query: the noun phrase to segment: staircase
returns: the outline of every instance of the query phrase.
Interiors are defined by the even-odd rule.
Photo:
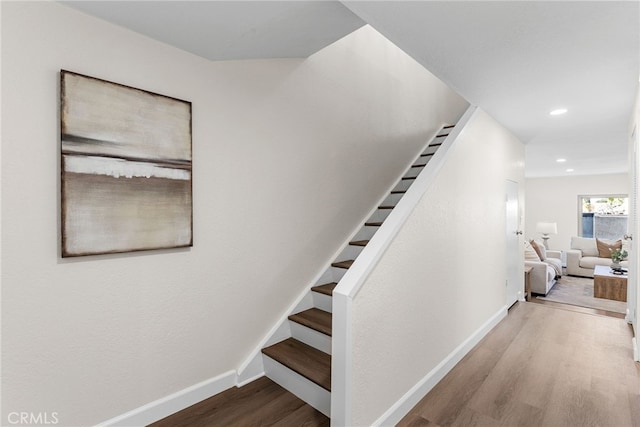
[[[311,288],[313,307],[288,316],[291,337],[262,349],[264,368],[267,376],[327,416],[331,417],[331,346],[332,324],[332,292],[344,275],[402,197],[445,140],[453,125],[442,128],[416,160],[369,219],[364,224],[334,262],[329,266],[318,282],[320,284]]]

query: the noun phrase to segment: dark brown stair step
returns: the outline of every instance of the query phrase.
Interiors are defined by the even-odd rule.
[[[321,293],[326,295],[331,296],[334,289],[337,285],[337,282],[331,282],[329,283],[317,286],[311,288],[312,291],[315,292]]]
[[[382,225],[382,222],[367,222],[366,221],[365,226],[372,226],[377,227]]]
[[[344,260],[346,261],[336,262],[332,263],[331,265],[334,267],[347,269],[351,267],[355,260]]]
[[[411,168],[415,168],[424,167],[426,166],[426,163],[423,163],[419,164],[415,164],[411,166]]]
[[[351,241],[349,244],[353,246],[365,246],[368,244],[369,240],[359,240],[357,241]]]
[[[331,336],[332,334],[332,314],[328,312],[316,308],[312,308],[289,316],[288,319],[292,321],[313,329],[326,335]]]
[[[389,210],[394,209],[395,206],[389,205],[382,205],[381,207],[380,205],[378,209],[385,210]]]
[[[278,362],[327,390],[331,391],[331,356],[310,346],[292,338],[289,338],[266,348],[262,349],[262,353]]]
[[[436,136],[436,138],[443,137],[445,137],[449,135],[448,133],[446,134],[441,134]]]
[[[435,142],[437,143],[433,143],[428,146],[430,147],[438,147],[442,145],[442,142]]]
[[[406,193],[406,190],[395,190],[391,191],[391,194],[402,194]]]
[[[417,178],[418,177],[402,177],[402,180],[413,180]]]
[[[424,153],[419,156],[421,157],[425,157],[432,156],[436,153]]]
[[[449,126],[444,126],[443,129],[449,129],[455,127],[455,125],[447,125]]]

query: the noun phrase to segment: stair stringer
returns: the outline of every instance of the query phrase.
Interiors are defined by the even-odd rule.
[[[352,303],[365,282],[413,211],[424,194],[432,184],[439,171],[446,162],[451,147],[473,117],[478,109],[471,104],[431,159],[395,207],[333,291],[332,380],[331,407],[331,426],[351,426],[352,389],[351,384],[352,367],[351,354],[352,343],[351,336],[351,323]]]
[[[281,315],[274,325],[252,351],[236,371],[238,380],[238,388],[265,375],[265,368],[261,351],[265,347],[292,336],[289,324],[288,315],[311,308],[314,303],[311,288],[326,280],[330,281],[328,272],[331,268],[331,264],[348,248],[350,243],[363,228],[363,224],[373,216],[398,183],[416,161],[416,157],[427,149],[442,129],[442,124],[426,138],[426,142],[420,149],[417,155],[411,157],[404,167],[387,188],[372,209],[357,222],[354,228],[347,238],[336,251],[321,264],[322,266],[310,282],[300,293],[293,302]],[[421,175],[425,168],[420,171]],[[434,160],[428,162],[427,166]]]

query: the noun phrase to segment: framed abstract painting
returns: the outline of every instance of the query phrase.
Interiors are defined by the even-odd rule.
[[[68,257],[169,248],[189,247],[193,245],[191,103],[100,79],[62,70],[60,74],[61,82],[61,211],[62,257]]]

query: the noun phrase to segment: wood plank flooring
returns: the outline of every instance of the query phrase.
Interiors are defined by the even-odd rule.
[[[283,426],[328,427],[330,423],[329,418],[313,408],[266,377],[263,377],[240,388],[233,388],[203,401],[152,424],[151,427],[194,427],[233,426]]]
[[[517,303],[511,309],[507,318],[498,325],[428,394],[410,412],[398,425],[402,427],[429,426],[477,426],[568,427],[598,426],[607,427],[640,426],[640,363],[633,363],[631,344],[632,333],[629,325],[622,319],[602,316],[556,304]],[[241,388],[233,388],[155,423],[153,427],[256,426],[329,426],[329,419],[267,378],[262,378]]]
[[[511,309],[508,317],[495,328],[437,385],[410,412],[398,425],[403,426],[600,426],[640,426],[640,363],[633,363],[631,343],[632,333],[629,325],[620,319],[577,312],[540,304],[518,303]]]

